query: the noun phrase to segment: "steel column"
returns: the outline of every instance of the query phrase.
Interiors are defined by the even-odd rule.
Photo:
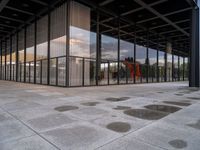
[[[199,9],[197,8],[193,8],[192,12],[192,16],[191,33],[191,45],[190,56],[189,63],[190,67],[189,84],[190,87],[200,87],[200,61],[199,56],[200,58],[199,45]]]

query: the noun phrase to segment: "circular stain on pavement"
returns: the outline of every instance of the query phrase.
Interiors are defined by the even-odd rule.
[[[161,105],[146,105],[148,106],[144,106],[144,107],[149,109],[152,110],[165,112],[169,113],[173,113],[181,109],[181,108],[173,106]]]
[[[131,107],[125,106],[118,106],[112,109],[119,110],[124,110],[131,109]]]
[[[80,103],[83,105],[88,106],[97,106],[95,105],[99,104],[99,102],[88,102],[84,103]]]
[[[189,99],[196,100],[200,100],[200,98],[196,97],[186,97]]]
[[[174,94],[178,96],[183,96],[185,94]]]
[[[188,124],[186,125],[196,129],[200,130],[200,121],[199,119],[196,123],[192,124]]]
[[[105,99],[108,101],[115,102],[128,100],[130,97],[122,97],[118,98],[110,97]]]
[[[131,128],[130,124],[123,122],[113,122],[109,124],[105,127],[107,128],[114,131],[119,132],[126,132],[130,130]]]
[[[169,142],[168,142],[171,146],[178,149],[182,149],[186,147],[187,147],[187,142],[184,141],[179,139],[175,139],[177,140],[173,140]]]
[[[168,101],[162,101],[167,104],[171,104],[181,106],[187,106],[192,105],[190,103],[182,102]]]
[[[61,106],[54,108],[55,110],[61,112],[73,110],[80,108],[76,106],[64,105],[66,106]]]
[[[151,120],[157,120],[162,118],[168,115],[168,113],[166,113],[155,111],[150,110],[146,109],[132,109],[124,111],[124,115],[125,114],[135,117],[142,119]]]

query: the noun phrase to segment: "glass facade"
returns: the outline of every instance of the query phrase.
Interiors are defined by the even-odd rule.
[[[168,53],[167,54],[167,64],[166,75],[167,81],[172,81],[172,54]]]
[[[130,29],[130,35],[129,39],[124,35],[124,31],[120,31],[121,28],[117,18],[113,22],[112,34],[107,32],[107,26],[98,22],[99,20],[103,20],[104,16],[102,15],[98,16],[96,11],[87,6],[81,4],[72,0],[70,3],[65,3],[54,8],[49,15],[43,15],[30,25],[25,27],[20,31],[1,42],[1,58],[0,56],[1,67],[0,78],[6,80],[16,80],[20,82],[26,82],[51,85],[64,86],[80,86],[103,85],[156,82],[188,80],[188,58],[181,55],[174,55],[174,51],[172,50],[173,55],[166,50],[166,45],[157,49],[159,44],[143,38],[138,35],[132,34],[135,27]]]
[[[147,81],[147,66],[148,68],[147,64],[148,64],[147,60],[148,62],[147,57],[147,48],[145,46],[139,45],[137,43],[136,48],[136,62],[135,73],[136,83],[148,82]]]
[[[120,40],[120,58],[119,75],[119,79],[120,83],[134,83],[134,66],[135,68],[134,63],[134,43],[128,42],[124,40]]]
[[[148,77],[148,79],[149,77],[148,82],[156,82],[157,80],[157,50],[149,48],[148,51],[149,57],[148,55],[149,60],[148,65],[149,63],[149,67],[148,72],[149,72]]]
[[[50,25],[50,69],[49,67],[50,73],[50,84],[53,85],[65,86],[66,84],[66,73],[65,75],[66,69],[66,34],[67,26],[66,28],[67,14],[67,7],[66,3],[57,8],[51,12]],[[59,78],[59,82],[58,80]]]
[[[158,74],[159,78],[158,76],[159,82],[164,82],[165,80],[165,66],[166,68],[165,63],[165,52],[161,51],[158,51]]]

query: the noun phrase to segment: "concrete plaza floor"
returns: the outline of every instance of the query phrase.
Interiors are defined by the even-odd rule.
[[[129,85],[90,87],[76,88],[65,88],[37,85],[20,83],[5,81],[0,81],[0,150],[54,150],[59,149],[68,150],[91,150],[95,149],[104,150],[166,150],[181,149],[196,150],[200,150],[200,93],[199,89],[187,87],[188,82],[160,83]]]

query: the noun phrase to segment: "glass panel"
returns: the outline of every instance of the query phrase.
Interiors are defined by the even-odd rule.
[[[136,77],[136,83],[142,82],[146,82],[146,57],[147,59],[146,54],[146,47],[138,45],[136,45],[136,75],[135,73]]]
[[[16,35],[15,35],[13,36],[12,37],[12,53],[11,54],[12,60],[11,65],[12,63],[12,69],[11,80],[16,80],[15,76],[16,74],[16,69],[15,71],[16,63],[16,51],[17,47],[15,46],[17,46],[16,41],[17,43],[16,39]]]
[[[101,59],[105,60],[106,61],[108,60],[110,64],[109,67],[109,83],[112,84],[116,84],[117,82],[116,77],[117,79],[118,74],[117,70],[116,66],[117,67],[118,51],[118,40],[115,38],[104,35],[102,35],[101,38]],[[104,63],[103,64],[104,66]]]
[[[186,56],[184,62],[185,63],[184,68],[184,80],[188,81],[186,80],[188,80],[189,70],[188,58]]]
[[[36,61],[36,83],[41,83],[41,61]]]
[[[73,1],[71,3],[70,29],[70,56],[75,56],[78,58],[71,58],[70,63],[72,64],[76,63],[77,64],[73,67],[78,67],[71,70],[69,69],[70,74],[74,74],[74,70],[78,70],[79,68],[83,70],[80,66],[84,67],[84,81],[85,79],[84,84],[87,85],[94,85],[94,83],[97,83],[92,80],[95,79],[94,74],[94,64],[91,62],[90,64],[89,58],[96,58],[96,33],[91,31],[96,29],[94,29],[96,25],[94,23],[92,27],[91,24],[91,15],[90,13],[91,11],[89,7],[83,5]],[[81,76],[76,75],[78,82],[75,81],[73,76],[70,76],[70,84],[73,86],[81,86],[83,85],[82,78],[83,76],[80,71],[78,74]],[[83,65],[83,59],[81,62],[80,58],[85,58],[84,66]],[[81,19],[84,18],[84,21]]]
[[[172,81],[172,54],[167,53],[167,81]]]
[[[30,82],[33,83],[34,81],[34,62],[30,62]]]
[[[47,84],[47,78],[48,64],[47,66],[48,62],[47,60],[41,60],[42,64],[41,62],[42,68],[42,84]]]
[[[182,81],[183,80],[183,76],[184,72],[183,73],[184,68],[183,57],[179,56],[179,70],[180,80]]]
[[[178,56],[174,55],[174,59],[173,70],[173,77],[174,81],[178,81],[178,75],[179,77],[178,72]]]
[[[84,70],[85,68],[84,75],[84,85],[96,85],[96,60],[92,59],[84,59]]]
[[[48,16],[46,16],[44,17],[39,20],[38,19],[37,26],[37,45],[36,60],[43,60],[47,59],[47,49],[48,45],[47,41],[48,37]],[[41,69],[42,70],[47,69],[47,67],[43,68],[41,68],[42,66],[42,62],[40,61],[38,61],[36,65],[37,65],[36,68],[36,82],[39,83],[43,83],[42,80],[43,79],[44,80],[48,80],[44,78],[47,78],[47,76],[43,76],[48,74],[41,75],[43,74],[42,73]],[[40,80],[41,76],[43,77],[42,79],[41,79]],[[47,73],[47,70],[46,71]]]
[[[20,75],[20,64],[23,63],[24,63],[24,33],[25,35],[24,30],[23,30],[19,32],[18,37],[18,79],[16,80],[20,81],[24,81],[24,73],[22,70]],[[23,69],[24,71],[24,68]]]
[[[34,37],[35,33],[34,28],[34,24],[31,25],[27,27],[26,38],[26,63],[28,63],[34,61]],[[30,75],[31,79],[30,80],[28,76],[26,80],[27,81],[33,82],[34,80],[33,81],[34,73],[34,63],[31,63],[30,68]]]
[[[29,79],[30,75],[29,67],[30,69],[29,64],[30,63],[26,63],[26,72],[25,79],[26,77],[26,82],[30,82],[30,77]],[[21,71],[22,73],[22,68]],[[21,66],[20,65],[20,67],[21,67]]]
[[[69,71],[70,83],[69,81],[70,86],[81,86],[83,82],[82,80],[83,76],[83,58],[70,57],[69,60],[69,65],[70,73]]]
[[[52,58],[51,60],[50,58],[50,84],[52,85],[56,85],[56,70],[57,72],[56,67],[56,58]]]
[[[159,73],[159,82],[164,82],[165,76],[165,52],[159,51],[159,55],[158,53],[159,57],[158,63]]]
[[[58,85],[63,86],[67,85],[66,84],[66,76],[65,78],[66,72],[66,57],[61,57],[63,58],[58,58]]]
[[[156,82],[157,80],[157,50],[149,48],[149,78],[148,82]]]
[[[7,40],[6,43],[6,80],[10,80],[10,51],[11,53],[10,49],[11,51],[10,44],[10,40]]]
[[[99,84],[102,85],[108,84],[108,68],[109,64],[108,61],[101,61],[100,69]]]
[[[129,83],[133,83],[134,81],[134,44],[123,40],[120,40],[120,60],[119,77],[120,83],[124,83],[128,82]]]
[[[6,53],[5,46],[5,42],[2,42],[2,80],[5,80],[5,62],[6,56],[5,58]]]
[[[66,56],[66,23],[67,15],[66,17],[67,11],[66,3],[61,6],[55,9],[51,14],[51,22],[50,26],[51,30],[50,37],[51,38],[50,43],[50,58],[52,58]],[[56,84],[56,63],[56,59],[51,59],[50,72],[50,83],[54,85]],[[58,72],[58,76],[63,76],[63,71],[59,71],[61,72]],[[62,80],[63,82],[59,81],[59,84],[63,85],[65,84],[65,80]]]

